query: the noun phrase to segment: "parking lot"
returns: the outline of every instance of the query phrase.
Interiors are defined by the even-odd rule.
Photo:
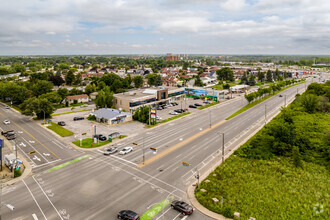
[[[55,116],[54,115],[52,121],[57,124],[59,121],[63,121],[67,124],[63,127],[75,133],[75,135],[64,138],[70,142],[80,139],[80,136],[83,132],[88,134],[83,138],[91,138],[93,134],[93,125],[96,125],[96,133],[105,135],[107,137],[110,133],[118,132],[122,135],[126,135],[130,137],[137,134],[136,130],[137,131],[142,132],[147,128],[144,128],[145,125],[139,122],[134,121],[118,125],[111,126],[109,125],[91,121],[87,120],[88,114],[93,111],[85,111],[83,112],[73,113]],[[84,117],[84,119],[75,121],[72,119],[75,117]]]
[[[158,115],[161,119],[162,120],[175,116],[168,113],[171,111],[173,111],[177,109],[188,109],[188,111],[192,113],[195,112],[200,111],[199,109],[195,108],[190,108],[189,105],[193,105],[196,103],[203,105],[205,105],[205,102],[204,104],[202,99],[199,99],[195,100],[192,98],[186,98],[186,100],[178,101],[175,102],[179,105],[177,105],[173,106],[169,105],[164,109],[160,110],[157,110],[157,117]]]

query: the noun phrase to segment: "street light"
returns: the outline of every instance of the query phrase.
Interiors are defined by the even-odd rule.
[[[41,110],[43,111],[44,115],[44,122],[46,122],[45,119],[45,112],[42,108]]]
[[[211,109],[209,109],[209,117],[210,121],[209,125],[210,123],[210,129],[212,125],[211,122]]]

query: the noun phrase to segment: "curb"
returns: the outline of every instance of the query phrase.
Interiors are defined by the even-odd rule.
[[[29,162],[19,153],[17,153],[17,157],[21,159],[22,160],[25,167],[23,174],[20,177],[14,178],[13,179],[6,182],[2,183],[5,187],[6,186],[12,185],[28,177],[32,172],[32,168]],[[5,143],[8,147],[12,153],[15,153],[12,148],[12,146],[10,142],[5,138],[3,139]]]

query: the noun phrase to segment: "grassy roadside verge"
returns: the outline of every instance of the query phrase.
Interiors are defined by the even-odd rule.
[[[72,142],[74,144],[79,147],[84,148],[95,148],[106,145],[107,144],[111,143],[111,142],[107,140],[105,141],[100,141],[96,143],[93,143],[93,139],[91,138],[84,138],[86,139],[82,139],[82,146],[80,146],[80,140],[79,140]]]
[[[166,123],[173,120],[180,118],[187,115],[191,114],[190,112],[187,112],[180,114],[167,119],[165,119],[153,125],[148,126],[150,125],[145,126],[148,128],[151,128],[157,126],[157,125],[162,123]]]
[[[225,119],[228,120],[236,116],[253,107],[268,99],[285,90],[294,86],[305,83],[306,82],[301,82],[293,85],[288,86],[284,88],[279,91],[275,92],[275,94],[271,94],[264,97],[256,100],[248,104],[239,110],[234,113],[230,116]]]
[[[74,133],[64,128],[63,127],[52,122],[51,125],[52,126],[47,126],[47,128],[53,131],[62,137],[70,136],[74,134]]]
[[[51,114],[51,116],[55,116],[68,114],[81,112],[93,110],[91,109],[87,109],[83,110],[80,110],[67,112],[59,113]]]
[[[217,102],[215,101],[211,103],[208,103],[208,104],[198,107],[199,110],[203,110],[203,109],[211,107],[220,103],[221,102]]]

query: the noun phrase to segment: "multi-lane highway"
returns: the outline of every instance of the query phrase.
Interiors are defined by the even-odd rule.
[[[16,140],[20,153],[26,156],[33,167],[33,175],[14,185],[5,187],[2,193],[1,219],[115,219],[118,212],[123,209],[130,209],[142,215],[155,205],[167,199],[181,199],[187,201],[186,191],[188,184],[192,183],[196,169],[202,174],[215,163],[220,152],[222,141],[220,133],[225,133],[225,153],[227,154],[252,133],[278,112],[280,107],[292,100],[297,92],[302,93],[306,86],[302,84],[288,89],[282,92],[283,97],[275,96],[228,121],[223,120],[246,104],[243,96],[223,103],[217,106],[169,123],[154,128],[143,134],[126,140],[116,145],[120,149],[135,142],[134,151],[126,155],[103,156],[102,150],[84,151],[75,149],[60,140],[28,118],[20,115],[12,110],[8,110],[0,106],[0,120],[10,119],[12,124],[0,126],[4,130],[14,129],[19,134]],[[156,212],[147,212],[155,219],[210,219],[197,210],[189,217],[182,215],[168,206]],[[146,162],[145,166],[141,166],[143,153],[143,145]],[[157,155],[150,151],[149,147],[157,148]],[[7,203],[16,207],[13,211],[6,207]],[[181,161],[189,163],[189,167],[182,166]],[[159,157],[151,163],[152,157]],[[37,152],[29,155],[32,150]]]

